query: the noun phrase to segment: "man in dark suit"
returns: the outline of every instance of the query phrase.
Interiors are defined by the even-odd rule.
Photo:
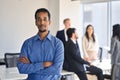
[[[86,74],[85,69],[83,65],[86,64],[89,66],[85,68],[87,69],[88,72],[89,70],[91,75],[96,75],[98,79],[99,80],[105,80],[103,78],[103,74],[101,69],[91,65],[90,63],[81,58],[81,56],[78,44],[77,43],[77,37],[78,39],[77,33],[75,28],[69,28],[67,31],[68,40],[65,44],[65,56],[64,60],[63,69],[74,72],[77,74],[80,80],[88,80]]]
[[[66,32],[69,27],[70,29],[71,23],[69,18],[65,18],[67,19],[64,19],[63,23],[65,26],[65,28],[64,29],[57,32],[56,37],[60,39],[63,43],[63,44],[68,40],[67,37]]]

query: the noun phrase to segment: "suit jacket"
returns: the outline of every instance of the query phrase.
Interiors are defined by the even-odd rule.
[[[84,67],[83,64],[88,64],[89,66],[89,62],[86,61],[81,58],[81,56],[80,52],[79,47],[77,49],[76,44],[75,45],[71,39],[69,39],[65,44],[65,56],[64,60],[63,69],[74,72],[77,72],[84,71]]]
[[[66,41],[65,39],[65,35],[64,30],[65,29],[58,31],[56,35],[56,37],[60,39],[63,43],[64,45]]]

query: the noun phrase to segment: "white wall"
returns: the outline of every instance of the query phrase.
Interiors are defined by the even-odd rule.
[[[0,58],[1,58],[5,57],[3,56],[5,52],[20,52],[20,50],[24,40],[33,35],[36,34],[37,30],[37,29],[34,23],[35,22],[34,18],[34,14],[37,8],[43,7],[48,8],[51,14],[51,24],[50,29],[52,34],[55,35],[56,35],[57,30],[63,29],[63,19],[68,18],[70,18],[72,23],[72,27],[76,27],[80,33],[79,35],[81,35],[82,31],[82,18],[80,10],[80,1],[62,0],[34,0],[36,1],[30,0],[1,0],[0,3],[0,37],[1,37],[0,42]]]
[[[59,28],[59,17],[60,19],[59,12],[60,12],[59,8],[60,4],[59,6],[59,0],[48,0],[48,4],[49,2],[48,7],[51,14],[51,21],[50,32],[54,35],[56,35],[56,32]]]
[[[64,28],[63,21],[65,18],[70,18],[71,20],[71,26],[74,27],[80,27],[81,18],[80,11],[80,1],[76,1],[66,0],[60,0],[60,22],[59,22],[60,24],[60,28],[58,29],[63,29]]]
[[[81,39],[83,38],[81,38],[83,34],[83,29],[82,24],[83,26],[82,21],[82,17],[83,19],[82,12],[80,12],[82,8],[80,4],[80,1],[78,0],[74,1],[68,0],[60,0],[60,14],[59,27],[60,25],[59,30],[60,30],[64,28],[63,21],[65,18],[70,18],[71,20],[71,27],[73,27],[77,28],[77,30],[79,38],[78,40],[81,52],[82,54],[82,50],[81,47],[82,49],[81,45],[82,47],[81,43]]]
[[[22,46],[23,41],[29,37],[30,37],[35,34],[36,34],[37,30],[37,29],[34,23],[35,22],[34,18],[34,14],[36,10],[37,9],[41,7],[49,8],[48,7],[48,0],[34,0],[36,1],[30,0],[0,0],[0,57],[3,57],[3,54],[6,52],[20,52],[21,44]]]
[[[59,30],[63,29],[64,28],[63,21],[65,18],[70,18],[71,19],[72,27],[75,27],[79,29],[80,27],[81,29],[82,23],[82,18],[80,10],[81,9],[80,5],[80,1],[76,1],[66,0],[52,0],[47,2],[50,3],[48,5],[49,11],[50,9],[52,21],[50,29],[52,34],[55,35],[57,34],[55,33]]]

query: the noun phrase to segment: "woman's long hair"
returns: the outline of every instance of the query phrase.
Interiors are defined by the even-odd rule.
[[[112,37],[118,36],[117,37],[119,40],[120,42],[120,24],[117,24],[113,25],[113,33]]]
[[[89,27],[92,27],[93,28],[92,39],[93,37],[93,42],[95,42],[95,40],[94,29],[92,25],[90,23],[86,28],[86,30],[85,35],[88,41],[90,40],[88,34],[87,30],[88,30]]]

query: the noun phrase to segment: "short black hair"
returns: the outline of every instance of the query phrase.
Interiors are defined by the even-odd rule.
[[[44,12],[48,13],[48,17],[50,21],[51,16],[49,11],[47,9],[43,8],[40,8],[36,10],[35,15],[35,19],[37,19],[37,13]]]
[[[76,28],[75,30],[75,28],[68,28],[67,33],[68,38],[71,38],[73,33],[75,33]]]

